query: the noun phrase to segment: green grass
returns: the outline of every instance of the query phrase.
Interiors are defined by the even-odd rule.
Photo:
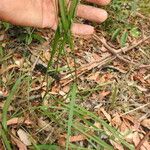
[[[74,51],[73,46],[74,48],[73,42],[71,30],[72,24],[75,16],[76,8],[78,4],[78,0],[73,0],[71,5],[70,6],[69,10],[68,12],[68,7],[65,0],[59,0],[60,15],[61,17],[60,22],[57,29],[52,45],[51,57],[49,62],[48,65],[48,69],[49,71],[52,65],[53,58],[58,51],[58,60],[59,58],[59,57],[62,53],[63,50],[65,54],[66,53],[64,47],[65,49],[65,45],[69,45],[70,49],[71,47],[72,52]],[[77,83],[73,83],[72,87],[70,90],[70,100],[69,111],[68,124],[66,146],[66,150],[70,149],[69,148],[69,139],[71,135],[72,123],[73,125],[74,109],[75,101],[76,99]],[[74,62],[75,64],[75,59]]]
[[[107,121],[102,119],[95,113],[90,110],[89,111],[83,107],[81,107],[79,101],[86,101],[93,93],[97,94],[101,91],[108,90],[112,89],[111,96],[107,99],[110,108],[116,108],[118,102],[117,99],[119,96],[122,87],[118,84],[114,85],[114,82],[109,81],[103,84],[95,85],[88,89],[88,88],[81,90],[78,89],[78,83],[75,75],[71,77],[75,79],[71,86],[69,91],[65,99],[57,95],[53,95],[49,93],[50,87],[52,82],[47,75],[43,81],[47,82],[47,86],[46,93],[40,103],[40,106],[32,106],[33,101],[29,101],[30,94],[30,90],[33,84],[40,83],[41,79],[37,76],[35,80],[24,76],[27,72],[23,70],[20,70],[17,72],[11,70],[7,76],[8,81],[4,84],[1,78],[1,84],[5,85],[9,90],[9,94],[7,98],[3,109],[2,120],[2,125],[0,137],[2,138],[3,142],[8,150],[12,150],[11,149],[12,144],[9,136],[10,134],[10,129],[7,125],[7,120],[14,117],[18,117],[23,116],[26,114],[32,119],[43,118],[44,120],[48,120],[50,124],[57,127],[56,131],[60,129],[60,134],[66,133],[66,143],[65,150],[72,149],[86,150],[90,144],[91,150],[98,149],[114,149],[109,140],[117,142],[127,149],[133,150],[135,146],[126,142],[122,134],[116,129],[111,126]],[[76,8],[79,0],[73,0],[72,4],[68,12],[65,0],[59,0],[59,4],[60,10],[59,14],[61,18],[51,46],[51,57],[48,63],[48,67],[47,72],[54,71],[60,71],[65,70],[65,68],[58,66],[55,69],[53,66],[56,57],[58,61],[62,57],[67,57],[66,46],[69,46],[74,59],[75,68],[69,68],[69,65],[66,71],[70,70],[76,72],[76,62],[74,52],[74,39],[71,32],[71,27],[74,20]],[[136,9],[135,1],[121,1],[114,0],[108,9],[112,15],[113,19],[111,18],[102,25],[102,28],[105,29],[108,36],[113,42],[116,42],[117,38],[122,39],[119,42],[120,46],[124,47],[131,33],[137,38],[140,36],[139,28],[136,24],[132,23],[124,24],[129,20],[130,12],[134,13]],[[47,133],[41,128],[34,124],[32,128],[25,127],[28,132],[31,136],[38,143],[33,143],[33,145],[28,148],[40,150],[46,149],[61,149],[61,147],[55,142],[46,141]],[[69,140],[72,135],[83,135],[86,137],[86,141],[87,145],[85,147],[79,143],[71,143]],[[8,63],[12,56],[12,53],[5,55],[4,47],[0,46],[0,64],[4,63]],[[25,44],[32,44],[32,38],[34,31],[30,28],[26,28],[27,34],[25,35],[26,39]],[[129,2],[130,8],[125,12],[120,9],[120,6],[123,7],[123,3],[127,4]],[[14,112],[8,115],[8,109],[11,103],[15,107],[17,106]],[[45,106],[43,103],[48,100],[52,100],[52,104],[49,106]],[[18,107],[17,103],[18,97],[24,100]],[[99,123],[102,127],[100,128],[96,127],[94,123]],[[9,28],[8,24],[3,24],[6,30]],[[101,137],[103,136],[107,137],[105,141]],[[18,76],[18,72],[20,73],[21,77]],[[132,90],[129,87],[128,91]],[[39,133],[36,132],[40,129]],[[141,3],[141,9],[143,6]],[[112,26],[110,29],[110,23]],[[22,128],[22,125],[18,126]],[[17,77],[19,79],[16,81]]]
[[[107,21],[103,23],[101,28],[106,31],[107,34],[113,43],[118,42],[116,43],[120,45],[120,47],[125,47],[128,41],[128,39],[129,37],[134,38],[138,38],[140,37],[142,33],[141,34],[140,26],[136,23],[138,16],[135,14],[138,12],[142,12],[142,14],[148,17],[149,17],[148,12],[149,12],[148,7],[149,9],[150,2],[146,0],[145,1],[131,0],[113,0],[110,6],[106,8],[109,12],[109,17]],[[144,5],[147,3],[147,6]]]
[[[5,145],[8,150],[11,150],[11,148],[9,140],[7,139],[8,133],[7,121],[8,119],[7,120],[8,111],[9,107],[13,100],[13,98],[15,94],[19,89],[19,87],[22,81],[25,77],[27,75],[23,75],[23,76],[19,78],[13,86],[11,92],[10,91],[9,95],[6,100],[3,108],[2,117],[2,121],[1,126],[2,124],[1,132],[1,136],[3,141]]]

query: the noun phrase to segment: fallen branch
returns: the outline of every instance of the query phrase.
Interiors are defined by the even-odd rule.
[[[117,50],[109,46],[104,38],[101,39],[100,37],[94,34],[94,38],[102,43],[107,49],[108,50],[119,59],[125,62],[134,64],[135,65],[139,65],[135,63],[130,60],[125,59],[120,53],[125,53],[133,49],[149,39],[150,39],[150,36],[148,36],[144,38],[135,44],[129,47],[125,48],[121,49],[123,48]]]
[[[125,50],[119,49],[118,51],[119,53],[124,52],[125,53],[135,48],[141,44],[149,39],[150,39],[150,35],[145,37],[135,44],[131,46],[124,49]]]

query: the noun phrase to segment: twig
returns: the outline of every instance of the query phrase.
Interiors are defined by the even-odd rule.
[[[129,47],[128,47],[122,51],[122,49],[119,49],[118,51],[119,53],[122,52],[126,53],[127,52],[133,49],[141,44],[149,39],[150,39],[150,35],[146,37],[141,40],[135,44]]]
[[[27,99],[30,101],[41,98],[41,97],[40,93],[39,95],[32,95]],[[0,100],[4,100],[7,99],[7,96],[0,96]]]
[[[77,78],[78,78],[82,75],[94,68],[98,66],[98,67],[102,67],[102,66],[107,64],[109,62],[115,59],[117,57],[113,56],[108,56],[110,57],[107,57],[101,60],[93,62],[90,64],[86,65],[86,67],[84,66],[78,70],[82,71],[81,72],[77,74]],[[68,81],[62,84],[62,86],[65,86],[71,82],[74,81],[74,78],[73,78]]]
[[[4,69],[0,69],[0,75],[1,75],[10,70],[14,68],[19,68],[19,66],[14,64],[11,65]]]
[[[31,71],[32,73],[34,71],[35,67],[38,62],[40,58],[40,57],[39,55],[36,59],[35,57],[35,61],[33,63]],[[34,56],[33,55],[33,57],[34,57]]]
[[[120,117],[133,112],[143,108],[149,105],[150,105],[150,103],[146,103],[148,104],[145,104],[136,108],[125,113],[120,115]]]
[[[119,51],[111,47],[107,44],[105,39],[104,38],[102,39],[96,35],[94,35],[94,38],[100,41],[108,50],[120,60],[124,61],[124,62],[128,63],[132,64],[131,63],[135,65],[137,64],[135,63],[130,60],[125,59],[124,57],[119,54],[121,52],[117,52]]]
[[[136,15],[141,18],[146,20],[150,21],[150,18],[145,16],[142,14],[138,12],[137,11]]]
[[[148,65],[140,65],[139,67],[140,69],[145,68],[150,69],[150,64]]]
[[[141,147],[145,141],[150,135],[150,131],[146,133],[146,134],[136,147],[135,150],[140,150]]]
[[[117,50],[111,47],[107,44],[105,39],[104,38],[102,39],[95,34],[94,33],[94,38],[100,41],[107,49],[119,59],[123,61],[131,64],[131,63],[135,65],[139,65],[135,63],[130,61],[130,60],[125,59],[125,58],[120,55],[119,54],[123,52],[124,53],[125,53],[133,49],[149,39],[150,39],[150,36],[148,36],[144,38],[135,44],[129,47],[122,49],[122,48]]]
[[[118,54],[122,52],[125,53],[133,49],[141,44],[149,39],[150,39],[150,35],[145,37],[146,38],[141,39],[140,41],[133,45],[129,47],[122,49],[122,48],[117,50],[113,48],[112,48],[105,42],[99,37],[98,36],[94,34],[94,37],[99,40],[103,45],[104,43],[104,45],[110,52],[114,54]]]

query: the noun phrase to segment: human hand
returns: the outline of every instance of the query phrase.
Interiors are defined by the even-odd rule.
[[[58,23],[58,15],[57,10],[58,4],[57,0],[27,0],[23,1],[17,0],[1,0],[0,5],[0,19],[4,20],[16,25],[27,26],[37,27],[42,28],[51,28],[55,30],[56,30]],[[77,8],[77,16],[87,20],[96,22],[100,23],[105,21],[106,20],[108,15],[106,11],[102,9],[93,7],[93,6],[79,4]],[[81,35],[90,35],[94,33],[94,29],[93,27],[89,25],[81,24],[74,23],[72,27],[72,31],[74,34]],[[109,0],[85,0],[85,1],[93,3],[100,5],[106,5],[111,1]]]

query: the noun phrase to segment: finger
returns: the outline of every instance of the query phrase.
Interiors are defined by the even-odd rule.
[[[84,35],[82,36],[88,36],[94,34],[94,27],[90,26],[91,25],[86,25],[82,24],[74,23],[72,27],[72,33],[75,35],[82,35],[80,36]]]
[[[106,11],[102,9],[93,7],[92,6],[84,5],[79,5],[77,9],[77,16],[82,17],[80,18],[86,19],[90,21],[99,22],[103,22],[107,19],[108,15]]]
[[[111,0],[85,0],[88,2],[94,3],[100,5],[108,5],[109,4]]]

